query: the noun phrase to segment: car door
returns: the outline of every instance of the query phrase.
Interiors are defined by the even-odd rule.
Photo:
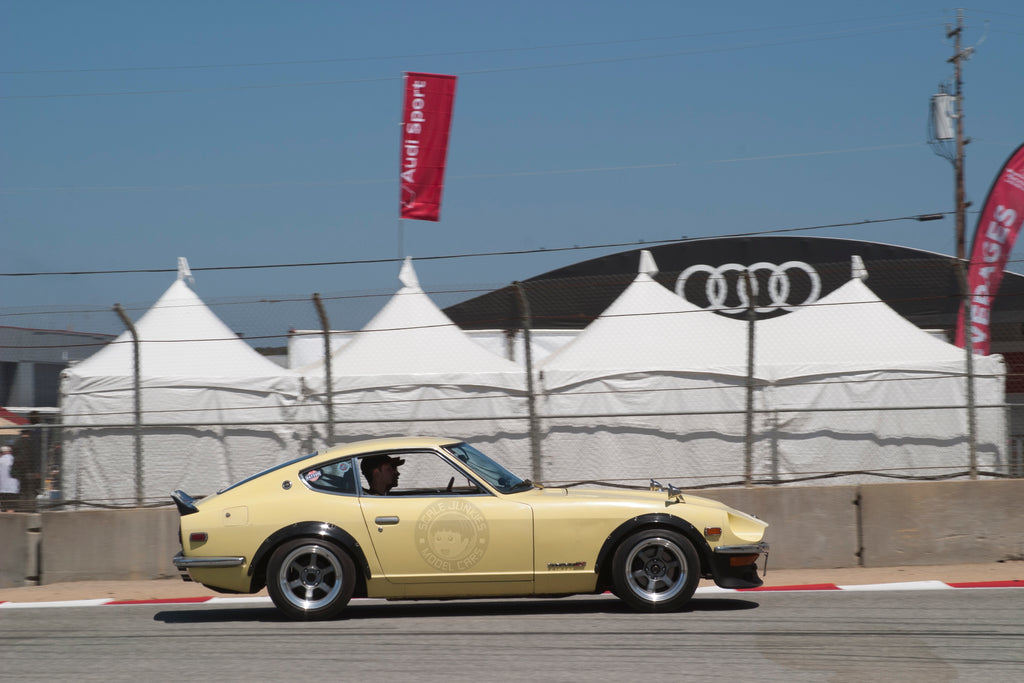
[[[502,590],[489,591],[485,584],[519,584],[512,592],[530,593],[533,577],[533,521],[531,508],[510,498],[490,493],[470,474],[437,452],[419,451],[394,454],[405,461],[400,467],[399,484],[385,495],[372,495],[365,487],[360,498],[360,505],[376,556],[387,580],[396,584],[455,584],[466,582],[477,584],[475,594],[494,594]]]

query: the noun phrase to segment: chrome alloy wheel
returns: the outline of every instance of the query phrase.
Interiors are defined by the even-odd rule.
[[[282,562],[276,578],[281,593],[287,601],[300,610],[316,610],[331,604],[341,593],[345,576],[340,562],[334,552],[314,542],[310,542],[296,547],[289,552]]]
[[[642,599],[654,603],[671,600],[686,587],[689,570],[687,559],[680,547],[671,540],[657,536],[645,539],[631,548],[625,562],[626,576],[629,590]]]

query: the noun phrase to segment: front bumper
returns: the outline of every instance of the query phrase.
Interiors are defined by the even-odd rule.
[[[763,582],[757,573],[756,561],[759,556],[764,555],[766,561],[769,550],[769,544],[763,541],[758,543],[732,546],[722,546],[714,549],[712,559],[713,565],[712,569],[715,582],[719,587],[732,589],[743,588],[753,588],[761,586]]]

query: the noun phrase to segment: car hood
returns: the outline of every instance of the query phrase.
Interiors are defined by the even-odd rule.
[[[569,488],[543,487],[522,493],[525,497],[549,500],[559,498],[583,503],[588,501],[610,503],[618,503],[647,506],[664,511],[666,502],[679,498],[682,504],[691,507],[701,507],[720,510],[749,519],[767,527],[767,523],[753,515],[738,510],[721,502],[683,492],[671,495],[663,491],[607,489],[598,488]]]

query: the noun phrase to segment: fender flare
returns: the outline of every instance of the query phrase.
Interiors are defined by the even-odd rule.
[[[605,586],[610,585],[611,560],[615,550],[626,537],[637,531],[648,528],[665,528],[678,532],[692,542],[698,554],[701,566],[701,577],[711,578],[714,565],[712,561],[712,551],[703,536],[692,524],[677,516],[663,513],[650,513],[635,517],[619,525],[605,540],[598,554],[594,569],[599,575],[599,584]]]
[[[305,521],[292,524],[278,530],[265,539],[249,563],[248,572],[253,581],[253,588],[257,590],[266,584],[266,564],[271,553],[283,542],[297,538],[312,538],[330,541],[341,547],[350,554],[361,571],[361,583],[370,578],[371,572],[365,555],[358,541],[350,534],[342,528],[326,522]]]

